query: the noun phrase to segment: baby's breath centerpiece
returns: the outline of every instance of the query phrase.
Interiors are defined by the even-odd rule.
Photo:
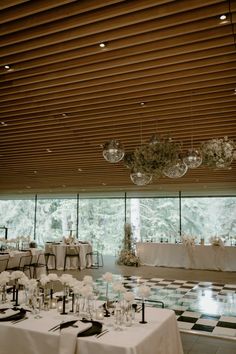
[[[203,159],[203,163],[210,167],[215,168],[228,168],[232,162],[233,160],[234,148],[235,150],[236,146],[233,140],[229,140],[227,136],[223,137],[225,138],[221,138],[217,139],[217,138],[209,140],[203,143],[201,149],[202,149]]]
[[[123,242],[123,247],[119,254],[119,257],[117,261],[117,264],[122,265],[134,266],[138,266],[140,265],[140,261],[138,257],[135,254],[134,245],[132,237],[132,232],[131,225],[129,224],[125,224],[125,234]]]

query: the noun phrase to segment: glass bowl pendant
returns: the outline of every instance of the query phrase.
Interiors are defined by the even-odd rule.
[[[166,167],[165,168],[163,171],[163,174],[168,177],[171,178],[179,178],[185,175],[188,169],[187,165],[180,159],[178,159],[174,164]]]
[[[188,168],[193,169],[199,167],[202,163],[202,155],[200,151],[193,149],[189,149],[186,155],[183,159],[184,163],[186,164]]]
[[[103,147],[103,156],[105,159],[107,161],[111,163],[116,163],[120,161],[124,156],[124,150],[122,144],[115,140],[111,140],[107,142],[106,142]]]
[[[148,184],[150,183],[152,179],[152,175],[147,173],[139,172],[132,172],[130,175],[131,181],[135,184],[139,186],[143,186]]]

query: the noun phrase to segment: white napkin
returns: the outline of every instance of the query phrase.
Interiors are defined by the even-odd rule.
[[[61,330],[59,342],[59,347],[58,354],[73,354],[76,352],[77,336],[78,334],[83,332],[92,327],[92,323],[90,322],[86,323],[78,321],[74,324],[79,326],[77,327],[79,328],[69,327],[65,328]]]

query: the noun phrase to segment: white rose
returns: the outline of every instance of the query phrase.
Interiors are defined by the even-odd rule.
[[[103,277],[103,281],[104,280],[107,282],[112,282],[113,278],[113,274],[109,272],[107,272],[101,277]]]
[[[138,295],[142,298],[148,298],[150,295],[150,287],[149,287],[145,285],[141,285],[138,289]]]
[[[131,292],[125,292],[124,295],[124,299],[128,302],[133,302],[135,298],[134,294]]]

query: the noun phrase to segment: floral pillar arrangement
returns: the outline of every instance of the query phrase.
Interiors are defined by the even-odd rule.
[[[132,229],[130,224],[125,224],[124,232],[125,232],[123,243],[123,247],[121,251],[120,252],[119,257],[117,261],[117,264],[121,265],[134,266],[138,266],[140,265],[140,261],[138,257],[135,255],[133,238],[132,237]]]

